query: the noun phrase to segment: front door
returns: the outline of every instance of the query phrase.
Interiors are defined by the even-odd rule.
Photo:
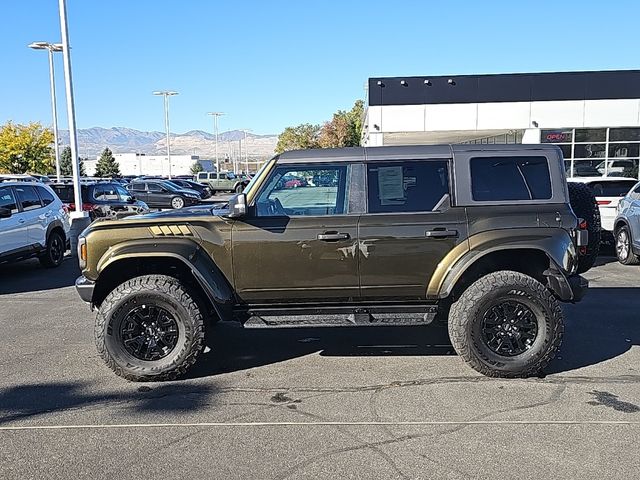
[[[21,205],[22,211],[20,220],[24,220],[24,225],[27,229],[28,245],[37,245],[44,246],[46,243],[46,227],[42,226],[45,223],[44,210],[37,192],[33,186],[25,184],[25,185],[14,186],[14,190],[18,201]]]
[[[338,302],[358,298],[359,292],[356,249],[358,215],[348,213],[347,180],[350,170],[349,164],[328,164],[286,164],[277,166],[266,181],[247,217],[235,222],[232,233],[234,281],[237,293],[245,303],[274,303],[314,301],[319,302]]]
[[[367,163],[367,180],[368,186],[367,213],[361,217],[359,224],[359,245],[361,292],[364,301],[394,300],[425,300],[428,284],[438,264],[455,246],[466,238],[466,220],[464,209],[451,207],[449,180],[449,165],[447,159],[391,161]]]
[[[160,183],[152,182],[147,182],[147,192],[148,204],[157,207],[167,207],[171,206],[171,196],[167,191]]]

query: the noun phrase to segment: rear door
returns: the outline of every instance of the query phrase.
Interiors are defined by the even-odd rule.
[[[8,218],[0,218],[0,255],[25,247],[29,244],[28,240],[27,227],[25,224],[25,220],[21,217],[15,195],[10,186],[0,187],[0,208],[5,208],[10,210],[12,215]]]
[[[371,148],[367,153],[366,173],[367,181],[367,213],[362,216],[359,223],[359,252],[361,293],[362,299],[368,301],[401,299],[424,300],[429,282],[439,262],[457,245],[466,239],[467,228],[464,208],[451,207],[450,158],[435,158],[394,160],[384,158],[372,160]]]
[[[356,251],[358,213],[350,213],[348,197],[348,179],[352,166],[347,163],[279,164],[270,174],[246,217],[234,223],[232,233],[233,267],[236,292],[243,301],[248,303],[319,302],[331,302],[350,301],[359,297],[359,288]],[[332,178],[331,184],[316,185],[311,182],[306,187],[288,188],[281,182],[282,176],[293,174],[311,179],[320,173]]]
[[[27,231],[28,244],[44,246],[46,243],[46,232],[48,224],[45,210],[42,205],[41,201],[34,186],[28,185],[13,186],[18,201],[21,205],[22,209],[20,216],[24,221]]]
[[[137,199],[146,203],[149,204],[148,193],[147,195],[146,186],[144,182],[136,182],[131,184],[130,191],[133,196]]]

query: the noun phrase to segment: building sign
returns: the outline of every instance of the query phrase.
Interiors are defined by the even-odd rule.
[[[565,131],[559,130],[541,130],[541,143],[572,143],[572,130]]]

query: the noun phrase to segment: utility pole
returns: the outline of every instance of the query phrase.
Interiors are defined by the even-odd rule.
[[[171,157],[170,148],[170,138],[169,115],[169,97],[173,96],[178,94],[178,92],[172,91],[153,91],[153,95],[159,96],[163,96],[164,102],[165,131],[166,135],[166,141],[168,164],[168,174],[170,180],[172,177]]]
[[[218,135],[218,118],[225,114],[222,112],[207,112],[207,115],[214,116],[214,123],[215,145],[215,151],[216,169],[216,173],[220,173],[220,168],[218,150],[218,144],[219,140]]]

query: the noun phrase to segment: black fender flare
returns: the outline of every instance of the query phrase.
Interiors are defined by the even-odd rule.
[[[50,223],[49,224],[47,228],[46,235],[47,242],[51,233],[54,229],[58,228],[62,231],[63,238],[66,243],[67,237],[62,221],[58,219],[56,219]]]
[[[181,262],[191,273],[212,305],[221,320],[231,320],[233,315],[233,308],[235,297],[229,281],[208,254],[194,240],[183,238],[165,238],[152,241],[148,239],[125,242],[117,245],[108,251],[100,260],[97,267],[99,283],[101,273],[121,260],[132,259],[146,259],[170,257]]]

